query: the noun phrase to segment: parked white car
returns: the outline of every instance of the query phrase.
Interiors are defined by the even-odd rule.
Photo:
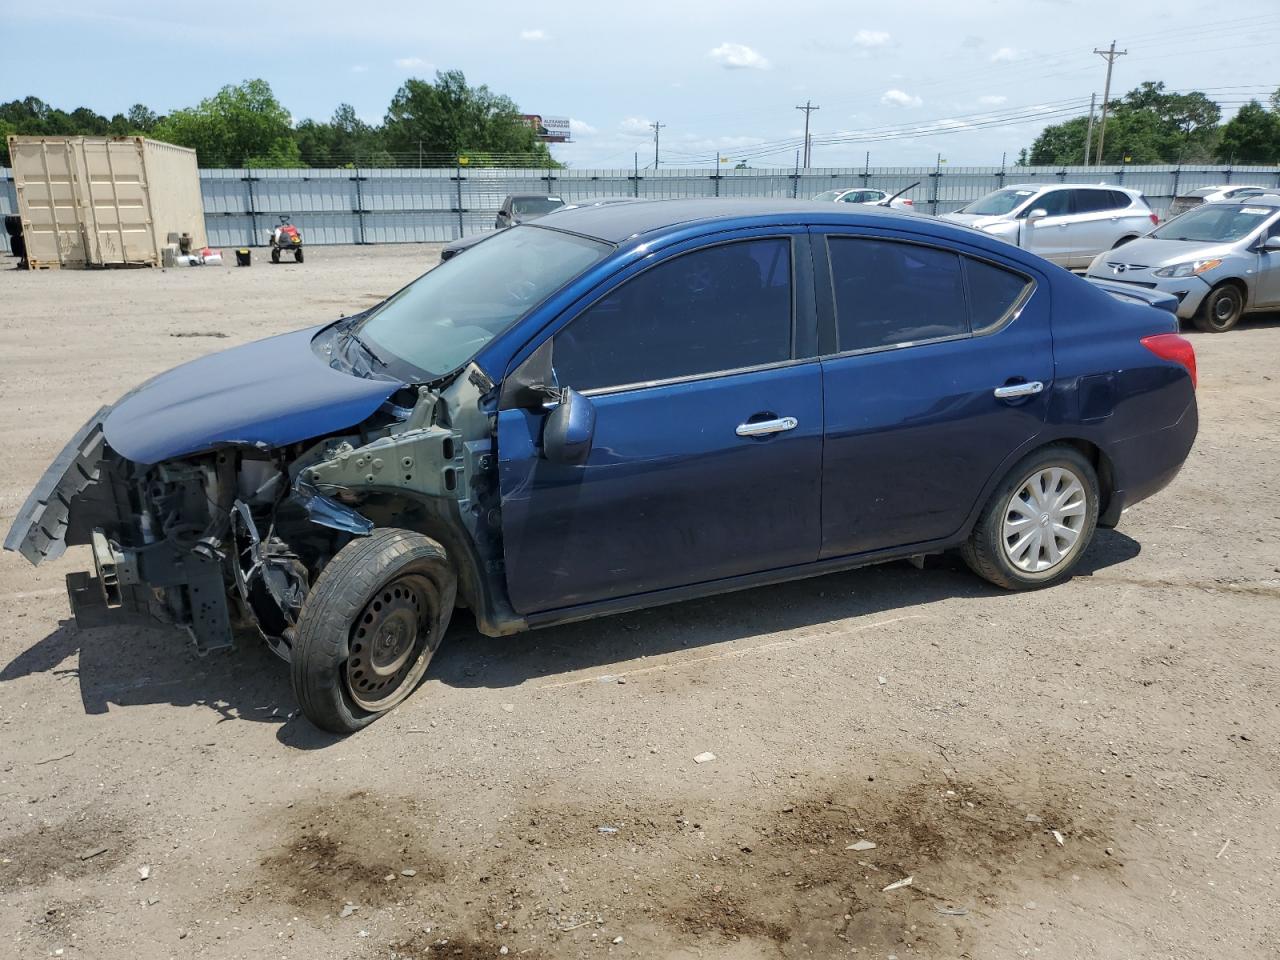
[[[1053,185],[1010,185],[941,218],[992,234],[1069,269],[1086,268],[1098,253],[1113,249],[1148,233],[1160,221],[1139,191],[1114,186],[1073,184]]]
[[[872,205],[881,205],[893,195],[879,189],[855,188],[829,190],[814,196],[813,200],[819,201],[853,203]],[[903,197],[895,197],[889,205],[894,208],[901,209],[914,210],[914,205],[911,199]]]
[[[1276,192],[1274,188],[1269,191],[1262,187],[1250,185],[1220,185],[1218,186],[1207,186],[1186,192],[1175,197],[1168,210],[1166,219],[1171,219],[1203,204],[1227,200],[1241,200],[1262,195],[1269,192]]]

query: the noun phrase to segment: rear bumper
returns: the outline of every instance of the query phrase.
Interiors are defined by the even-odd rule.
[[[1112,493],[1107,509],[1099,519],[1099,526],[1116,527],[1122,511],[1160,492],[1176,478],[1192,447],[1198,431],[1198,409],[1194,397],[1177,422],[1163,429],[1115,443],[1108,451],[1114,467],[1117,487]]]

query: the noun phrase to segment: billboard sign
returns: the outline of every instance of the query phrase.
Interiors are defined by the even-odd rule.
[[[521,118],[532,127],[541,141],[551,143],[562,143],[570,141],[570,119],[566,117],[526,114]]]

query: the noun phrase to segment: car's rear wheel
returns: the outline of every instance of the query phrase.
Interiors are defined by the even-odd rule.
[[[443,548],[434,540],[410,531],[385,527],[346,545],[322,570],[302,607],[291,655],[292,684],[305,717],[328,732],[343,734],[361,729],[408,697],[421,680],[452,615],[457,581]]]
[[[1237,325],[1243,313],[1244,297],[1239,288],[1231,283],[1225,283],[1213,289],[1203,301],[1194,318],[1195,326],[1202,331],[1216,333],[1227,332]]]
[[[990,582],[1007,589],[1030,589],[1051,585],[1068,577],[1091,541],[1098,520],[1100,495],[1096,472],[1088,460],[1074,447],[1052,446],[1034,452],[1016,465],[992,494],[961,553],[971,570]]]

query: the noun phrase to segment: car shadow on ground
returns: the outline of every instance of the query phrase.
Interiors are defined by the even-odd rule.
[[[990,597],[994,602],[1016,595],[986,583],[971,573],[957,555],[931,556],[922,572],[901,561],[544,629],[505,638],[488,638],[478,633],[466,612],[461,610],[426,676],[452,686],[503,688],[542,678],[786,631],[791,631],[834,621],[885,614],[958,597]],[[1075,574],[1082,578],[1137,557],[1142,547],[1120,531],[1100,529]]]
[[[488,638],[476,632],[471,616],[460,610],[426,678],[462,688],[504,688],[541,678],[856,617],[868,617],[957,597],[1011,597],[970,574],[958,557],[931,557],[924,571],[893,563],[639,611],[502,638]],[[321,749],[343,739],[319,731],[298,715],[286,665],[255,638],[243,639],[235,652],[196,656],[184,632],[156,626],[117,626],[80,630],[66,619],[56,629],[0,669],[0,684],[42,672],[77,679],[84,712],[92,716],[117,708],[163,703],[181,707],[204,706],[225,719],[278,724],[278,740],[297,749]],[[1086,576],[1136,557],[1142,548],[1136,541],[1119,531],[1101,530],[1083,558],[1076,576]]]

